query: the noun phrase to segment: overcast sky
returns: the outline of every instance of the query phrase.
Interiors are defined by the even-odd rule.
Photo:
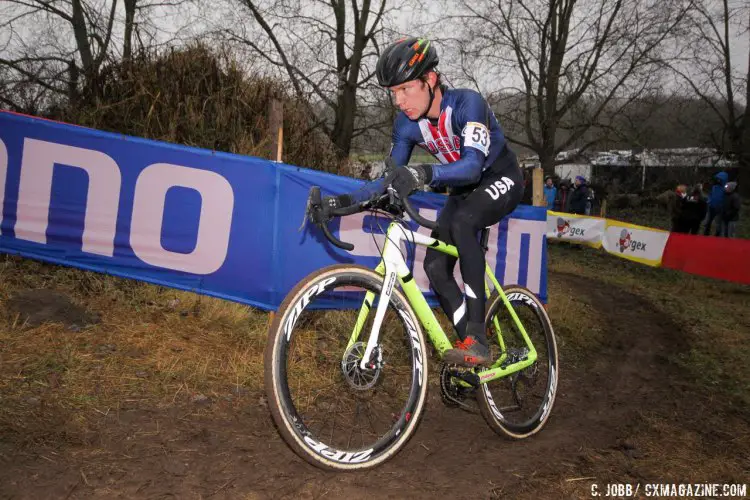
[[[180,7],[161,7],[149,12],[152,21],[159,31],[158,40],[164,42],[177,39],[183,42],[198,38],[208,29],[231,27],[237,29],[243,26],[250,32],[258,30],[249,13],[234,0],[199,1],[181,2]],[[41,16],[23,18],[13,24],[14,30],[0,29],[0,58],[12,58],[21,50],[43,51],[47,46],[64,45],[72,49],[74,41],[71,32],[62,33],[58,26],[51,31],[56,35],[53,39],[46,34],[53,25],[46,16]],[[459,3],[447,2],[397,3],[399,10],[393,18],[391,27],[403,33],[409,33],[415,19],[425,23],[440,21],[452,7],[456,9]],[[739,75],[747,75],[750,35],[747,30],[750,19],[750,4],[745,0],[729,0],[732,5],[745,7],[742,26],[746,31],[742,34],[735,32],[731,42],[733,68]],[[510,72],[505,72],[499,77],[492,76],[480,81],[480,90],[487,92],[509,87],[518,87],[517,77]],[[450,80],[459,80],[459,70],[447,60],[445,48],[437,41],[436,48],[443,53],[441,68]],[[443,22],[432,28],[428,36],[452,36],[456,30]],[[0,22],[11,17],[12,2],[0,1]],[[100,6],[103,12],[107,12],[112,0],[91,0],[93,4]],[[117,48],[122,48],[121,22],[114,38]],[[258,0],[261,8],[270,6],[275,0]],[[119,1],[118,10],[120,16],[124,18],[124,8]],[[310,13],[320,14],[321,6],[315,6],[313,11],[306,9]],[[295,5],[295,0],[286,0],[285,5]],[[482,61],[476,61],[476,66],[482,68]],[[251,58],[250,63],[258,63],[257,58]],[[166,0],[159,3],[174,2],[178,0]],[[579,0],[583,6],[585,2],[594,0]],[[331,62],[334,56],[331,50]]]

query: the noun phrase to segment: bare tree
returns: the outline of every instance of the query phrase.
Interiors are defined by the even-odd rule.
[[[545,171],[552,171],[558,152],[574,147],[583,150],[598,142],[613,125],[612,119],[638,96],[660,84],[658,75],[654,71],[654,59],[676,30],[689,8],[691,0],[571,0],[461,0],[460,14],[452,16],[463,31],[457,38],[462,61],[473,60],[481,70],[480,79],[503,81],[503,94],[522,104],[500,118],[521,134],[509,134],[509,140],[537,153]],[[476,70],[470,76],[476,79]]]
[[[223,36],[248,48],[253,56],[262,58],[289,82],[297,95],[311,102],[311,110],[318,118],[317,123],[336,146],[341,158],[349,156],[353,138],[374,125],[359,123],[355,120],[361,100],[357,98],[360,91],[372,89],[375,61],[379,51],[378,40],[383,40],[387,21],[395,9],[386,7],[387,0],[326,0],[231,0],[233,5],[242,7],[238,26],[224,27],[221,31]],[[254,22],[244,23],[248,17]]]
[[[165,9],[182,4],[185,0],[124,0],[125,20],[120,17],[120,3],[116,0],[5,0],[0,7],[0,30],[5,36],[0,36],[0,65],[4,70],[2,102],[8,107],[33,112],[39,107],[63,97],[75,100],[80,90],[85,90],[95,97],[100,90],[97,81],[103,65],[122,56],[128,59],[132,54],[133,38],[137,30],[138,17],[147,18],[147,10],[158,8]]]
[[[65,84],[59,72],[41,71],[42,67],[51,63],[55,66],[63,65],[64,69],[69,70],[71,65],[76,66],[71,72],[70,79],[76,79],[81,73],[88,83],[94,80],[108,53],[112,37],[117,1],[112,1],[105,11],[93,8],[81,0],[57,1],[33,0],[7,0],[8,7],[15,7],[13,16],[1,26],[13,30],[19,21],[26,18],[47,24],[50,30],[43,34],[47,39],[46,48],[51,50],[36,50],[30,53],[26,52],[12,59],[0,59],[0,63],[11,68],[31,81],[54,91],[62,93],[69,91],[69,85]],[[66,27],[74,41],[74,45],[65,47],[65,43],[55,37],[54,28]]]
[[[750,13],[750,4],[744,1],[716,0],[699,0],[687,19],[684,42],[678,46],[677,56],[663,62],[688,86],[690,94],[699,97],[720,121],[722,125],[712,137],[712,146],[737,159],[745,176],[750,168],[750,114],[747,109],[750,102]],[[744,38],[746,53],[735,54],[733,47],[742,48]],[[746,70],[740,69],[743,64],[749,64]]]

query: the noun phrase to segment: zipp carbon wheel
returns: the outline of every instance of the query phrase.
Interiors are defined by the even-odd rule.
[[[269,406],[280,434],[294,451],[311,464],[324,469],[346,471],[366,469],[381,464],[397,453],[414,433],[423,412],[427,388],[426,344],[418,320],[402,293],[394,286],[380,330],[378,346],[367,361],[368,367],[363,370],[360,366],[380,298],[383,277],[367,268],[349,264],[329,266],[307,276],[285,298],[270,328],[265,355],[265,383]],[[352,343],[351,336],[358,321],[362,325],[359,337]],[[373,303],[359,311],[366,298]]]
[[[509,376],[482,384],[477,391],[477,399],[481,414],[495,432],[516,439],[529,437],[542,429],[549,417],[554,403],[559,378],[557,348],[552,326],[544,306],[532,292],[520,286],[504,288],[505,294],[528,334],[537,352],[537,361],[532,365]],[[511,317],[501,297],[494,293],[488,302],[485,321],[492,358],[497,360],[501,353],[497,337],[493,325],[494,319],[498,319],[508,356],[505,363],[521,360],[527,355],[527,349],[520,332]]]

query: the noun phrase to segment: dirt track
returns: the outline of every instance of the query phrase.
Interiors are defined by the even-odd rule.
[[[635,444],[644,412],[676,419],[678,424],[693,427],[701,411],[689,393],[682,391],[681,374],[665,357],[684,348],[679,329],[640,297],[580,277],[550,273],[550,280],[558,280],[585,297],[599,315],[608,319],[604,344],[589,362],[567,363],[564,337],[560,343],[561,378],[556,405],[547,427],[534,438],[516,443],[496,436],[478,416],[442,406],[438,387],[432,387],[426,414],[414,438],[394,460],[373,471],[355,474],[335,474],[318,471],[294,455],[277,434],[262,400],[246,395],[240,408],[216,401],[210,415],[195,412],[195,408],[131,408],[101,416],[100,431],[88,439],[88,446],[74,445],[16,448],[0,437],[0,498],[339,498],[388,498],[449,496],[453,498],[529,497],[534,498],[588,497],[593,480],[660,480],[656,477],[639,477],[630,466],[644,456]],[[609,458],[598,462],[603,453]]]

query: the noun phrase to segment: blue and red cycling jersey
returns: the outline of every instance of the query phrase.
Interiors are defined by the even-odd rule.
[[[484,171],[497,162],[499,169],[516,166],[515,156],[508,149],[503,131],[488,104],[478,92],[468,89],[450,89],[442,87],[441,113],[437,120],[425,118],[415,121],[410,120],[403,112],[399,113],[393,125],[391,156],[398,167],[407,165],[416,145],[433,156],[440,163],[432,165],[433,175],[430,187],[453,187],[470,186],[479,182]],[[363,201],[382,190],[381,182],[373,182],[352,196],[355,201]]]

